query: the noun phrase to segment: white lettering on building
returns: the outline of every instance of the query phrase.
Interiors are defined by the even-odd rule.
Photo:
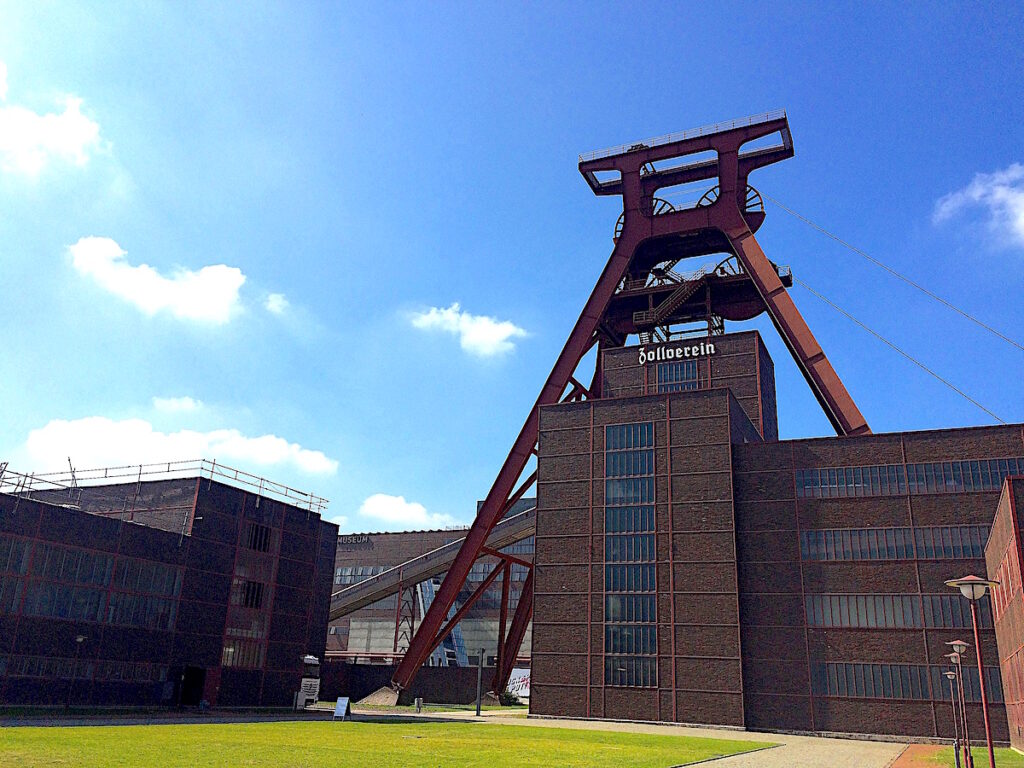
[[[638,351],[638,361],[641,366],[654,362],[661,362],[687,358],[693,358],[707,356],[715,354],[715,345],[710,342],[702,342],[698,344],[671,347],[660,345],[648,352],[646,346],[639,346]]]

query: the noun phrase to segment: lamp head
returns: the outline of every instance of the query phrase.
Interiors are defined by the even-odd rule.
[[[965,641],[959,640],[956,640],[945,643],[952,647],[953,652],[950,656],[963,654],[969,646]]]
[[[981,599],[991,587],[998,585],[998,581],[983,579],[977,576],[969,575],[958,579],[949,580],[945,582],[946,586],[959,589],[962,595],[972,602]]]

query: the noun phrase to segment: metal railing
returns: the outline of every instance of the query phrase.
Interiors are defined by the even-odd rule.
[[[188,478],[196,477],[224,482],[248,490],[255,490],[259,495],[273,498],[312,512],[323,513],[329,503],[327,499],[267,479],[251,473],[204,459],[194,459],[168,462],[127,465],[68,471],[24,474],[10,470],[5,463],[0,471],[0,493],[30,497],[33,492],[67,491],[71,499],[77,489],[110,484]]]
[[[578,159],[580,163],[621,154],[637,149],[645,149],[684,140],[696,138],[738,128],[745,127],[787,117],[784,109],[779,109],[746,117],[699,127],[648,139],[638,142],[617,146],[578,155]]]

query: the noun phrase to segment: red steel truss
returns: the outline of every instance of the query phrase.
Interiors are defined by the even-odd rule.
[[[711,334],[715,318],[746,319],[766,310],[839,436],[870,433],[867,424],[787,292],[782,271],[768,260],[753,235],[765,218],[759,195],[747,182],[752,170],[792,157],[794,151],[786,113],[776,112],[580,157],[579,170],[597,195],[622,195],[623,209],[612,253],[443,582],[392,678],[394,690],[408,689],[416,673],[452,625],[444,621],[477,558],[486,553],[487,536],[536,475],[512,493],[531,456],[536,453],[539,407],[565,400],[602,396],[598,372],[588,390],[573,377],[580,360],[593,347],[623,346],[629,333],[657,339],[658,329],[699,317],[706,320]],[[494,692],[505,688],[532,612],[534,571],[531,567],[506,636],[506,603],[503,596],[497,667],[492,683]],[[718,271],[683,278],[671,269],[680,259],[723,252],[740,263],[730,278],[719,278]],[[718,179],[695,205],[678,210],[655,194],[662,188]],[[642,308],[628,303],[638,297],[647,304]],[[666,288],[666,273],[676,282]]]

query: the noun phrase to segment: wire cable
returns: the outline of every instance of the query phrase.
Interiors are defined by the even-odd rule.
[[[802,287],[884,343],[898,353],[963,397],[1001,424],[1006,424],[1007,422],[953,384],[919,361],[893,343],[846,311],[813,289],[803,281],[795,277],[792,279]]]
[[[1009,337],[941,297],[923,286],[860,249],[847,242],[768,195],[761,192],[763,197],[784,211],[807,224],[821,233],[859,255],[959,314],[984,329],[992,333],[1018,349],[1024,352],[1024,344]]]

